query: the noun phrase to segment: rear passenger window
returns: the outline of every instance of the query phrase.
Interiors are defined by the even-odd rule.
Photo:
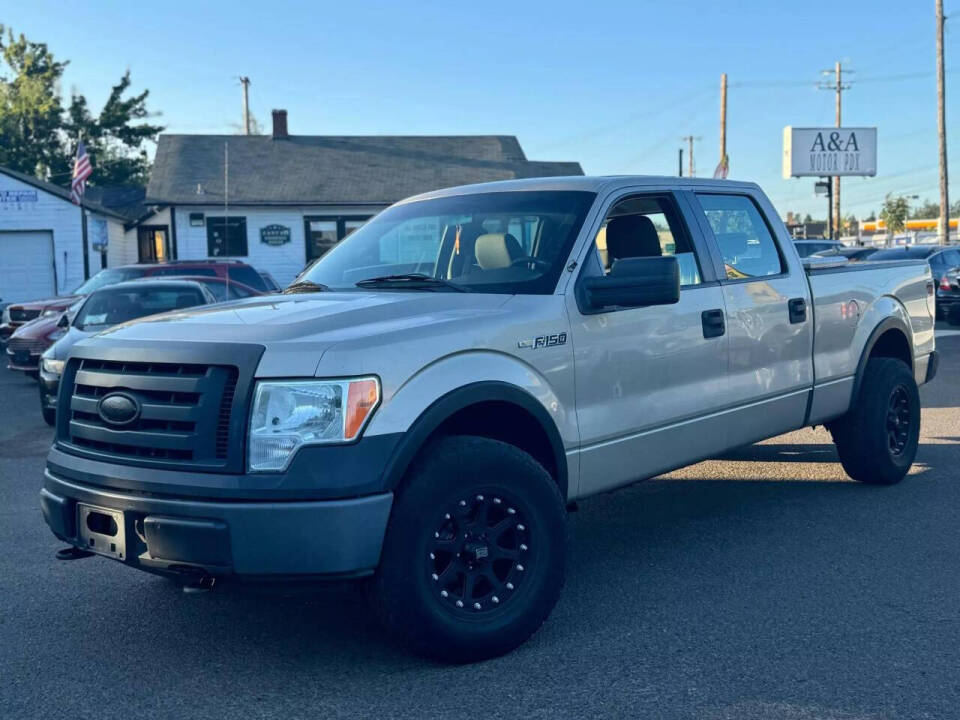
[[[681,285],[695,285],[701,283],[701,275],[692,244],[670,199],[662,196],[638,196],[625,199],[617,203],[609,212],[595,239],[599,259],[605,273],[609,274],[614,262],[621,258],[675,256],[679,266]]]
[[[740,195],[724,195],[698,194],[698,198],[715,236],[724,261],[726,273],[729,279],[740,279],[761,277],[781,274],[785,269],[775,242],[767,225],[753,201],[749,197]]]

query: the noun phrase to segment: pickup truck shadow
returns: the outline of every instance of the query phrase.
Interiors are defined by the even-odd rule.
[[[919,469],[895,487],[870,487],[850,481],[780,481],[758,476],[714,479],[657,479],[582,502],[580,511],[571,515],[571,544],[567,588],[552,618],[533,640],[510,657],[522,657],[544,643],[560,652],[571,652],[598,632],[620,634],[626,626],[645,625],[634,602],[661,619],[691,599],[685,593],[739,593],[744,582],[771,596],[770,602],[801,603],[783,598],[783,583],[792,588],[798,572],[810,582],[833,584],[845,563],[855,568],[857,555],[871,554],[871,544],[891,543],[890,526],[897,528],[896,543],[909,546],[924,529],[916,520],[917,508],[928,505],[939,483],[932,469],[957,460],[956,445],[922,445]],[[150,640],[154,645],[170,643],[168,650],[191,664],[203,661],[205,643],[215,637],[219,654],[237,658],[255,647],[258,663],[284,663],[306,678],[319,671],[339,678],[351,667],[391,669],[431,666],[390,643],[368,609],[359,586],[351,583],[306,587],[296,591],[222,587],[202,596],[184,596],[169,582],[151,579],[140,598],[146,605],[163,607],[163,630]],[[831,444],[785,445],[751,446],[726,457],[735,460],[827,462],[836,457]],[[880,573],[883,557],[873,555],[869,563]],[[746,633],[752,618],[746,616],[741,627],[730,632]],[[798,599],[809,596],[810,588],[796,590]]]
[[[737,448],[717,457],[721,461],[816,463],[838,463],[839,459],[835,447],[832,443],[810,444],[801,443],[791,444],[764,443]],[[925,474],[929,470],[919,466],[937,466],[939,460],[946,467],[949,462],[948,455],[956,453],[955,445],[960,443],[960,437],[947,437],[934,437],[943,444],[924,443],[922,438],[912,476]]]

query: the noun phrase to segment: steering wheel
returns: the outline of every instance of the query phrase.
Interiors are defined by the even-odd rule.
[[[535,269],[542,270],[549,269],[550,263],[546,261],[529,256],[522,256],[513,260],[510,264],[511,267],[518,266],[526,266],[531,269]]]

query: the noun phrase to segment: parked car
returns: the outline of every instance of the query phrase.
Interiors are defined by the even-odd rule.
[[[794,245],[800,257],[804,258],[814,254],[828,250],[845,247],[840,242],[824,239],[822,240],[795,240]]]
[[[90,278],[68,295],[25,303],[14,303],[4,309],[0,325],[0,340],[6,342],[20,325],[45,315],[58,318],[60,313],[76,301],[98,288],[139,277],[176,276],[188,275],[227,278],[263,292],[271,291],[266,281],[255,268],[239,260],[209,259],[176,260],[155,264],[136,264],[104,269]]]
[[[76,309],[82,301],[82,296],[67,308],[54,310],[50,308],[40,317],[18,326],[8,341],[5,348],[8,364],[8,369],[21,371],[34,378],[38,376],[40,357],[44,351],[64,335],[66,330],[59,326],[60,320]]]
[[[31,376],[36,376],[40,356],[59,336],[57,325],[61,314],[68,308],[96,289],[139,278],[174,277],[185,276],[208,279],[211,286],[228,282],[237,284],[230,293],[231,297],[246,297],[245,291],[259,293],[268,292],[257,270],[247,264],[234,260],[180,260],[157,264],[137,264],[104,269],[86,281],[68,296],[12,306],[17,320],[3,326],[13,328],[6,350],[9,368],[22,371]],[[241,278],[258,280],[262,286],[251,286]],[[215,295],[223,295],[225,291],[217,291]]]
[[[875,247],[838,247],[813,253],[813,257],[830,257],[834,258],[841,257],[845,258],[850,262],[860,262],[870,259],[872,255],[879,250]]]
[[[269,272],[261,271],[260,270],[260,274],[264,281],[268,289],[268,292],[280,292],[282,289],[278,282],[274,278]]]
[[[222,302],[267,294],[239,282],[217,277],[194,276],[186,274],[181,276],[169,276],[173,278],[193,281],[204,285],[216,299],[217,302]],[[149,281],[156,279],[147,277],[142,280]]]
[[[946,319],[953,324],[960,324],[960,283],[957,278],[960,268],[960,249],[956,246],[945,246],[933,244],[917,244],[880,250],[870,257],[870,261],[894,261],[923,259],[928,262],[936,285],[936,319]]]
[[[202,282],[177,279],[155,279],[151,278],[114,284],[95,291],[80,303],[72,319],[66,314],[62,315],[57,327],[64,334],[43,353],[39,371],[40,405],[44,420],[52,427],[55,421],[58,388],[64,365],[70,351],[78,341],[122,323],[152,315],[215,303],[217,299]]]
[[[219,578],[277,581],[294,577],[369,577],[375,610],[390,632],[416,651],[454,662],[501,655],[525,641],[551,613],[565,580],[567,504],[807,425],[827,425],[846,473],[865,484],[893,484],[905,477],[918,449],[920,413],[918,386],[936,375],[933,291],[924,261],[885,266],[802,261],[771,203],[755,184],[688,178],[575,177],[510,181],[441,190],[397,203],[354,232],[310,269],[294,292],[142,320],[75,344],[63,373],[55,441],[48,458],[40,500],[46,522],[74,557],[90,552],[206,589]]]

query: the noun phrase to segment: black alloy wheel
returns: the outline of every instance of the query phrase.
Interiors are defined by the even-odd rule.
[[[530,572],[535,554],[530,550],[531,534],[527,517],[517,509],[519,503],[514,499],[506,499],[494,490],[461,499],[441,518],[428,543],[427,571],[441,604],[451,612],[473,615],[495,611],[514,596]]]

